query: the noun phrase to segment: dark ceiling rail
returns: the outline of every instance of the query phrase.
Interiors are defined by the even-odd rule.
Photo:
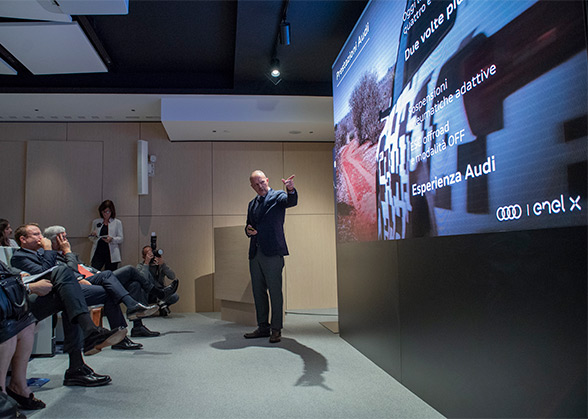
[[[32,73],[13,55],[5,48],[0,44],[0,58],[13,68],[19,75],[32,75]]]
[[[102,42],[98,36],[90,20],[85,16],[79,15],[75,15],[77,16],[72,16],[72,20],[76,21],[80,26],[93,46],[105,65],[110,72],[114,64]]]

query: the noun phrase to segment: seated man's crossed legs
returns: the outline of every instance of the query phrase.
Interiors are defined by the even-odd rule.
[[[31,292],[30,304],[32,312],[39,321],[62,310],[64,333],[64,351],[69,355],[69,365],[64,378],[64,385],[97,386],[108,384],[111,380],[110,376],[98,374],[85,364],[82,355],[82,348],[93,348],[95,354],[105,347],[116,344],[125,338],[127,330],[116,328],[112,330],[97,327],[93,322],[90,316],[82,288],[71,270],[65,266],[61,266],[52,271],[50,280],[42,280],[29,284]]]
[[[117,276],[111,271],[103,271],[86,279],[93,285],[82,285],[88,305],[100,304],[104,304],[104,311],[111,327],[122,327],[126,328],[127,324],[122,314],[119,303],[123,303],[127,308],[127,318],[132,321],[139,322],[141,318],[148,317],[158,310],[158,305],[147,306],[139,298],[140,302],[126,289],[122,285]],[[113,349],[134,350],[141,349],[143,345],[133,342],[127,336],[120,343],[113,345]],[[100,292],[100,288],[106,291],[106,298]]]

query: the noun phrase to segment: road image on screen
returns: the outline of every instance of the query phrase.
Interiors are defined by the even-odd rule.
[[[584,11],[581,1],[549,1],[411,0],[370,2],[333,66],[337,216],[337,236],[340,241],[385,240],[587,225],[587,62]]]

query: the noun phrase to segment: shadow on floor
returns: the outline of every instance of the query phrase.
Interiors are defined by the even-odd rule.
[[[297,381],[295,386],[318,386],[330,391],[333,391],[325,383],[324,372],[328,371],[328,363],[326,358],[321,354],[313,349],[301,344],[294,339],[282,337],[281,342],[276,344],[270,344],[267,338],[253,339],[246,339],[240,334],[233,333],[224,336],[226,340],[212,343],[211,347],[222,350],[235,350],[253,347],[259,347],[278,348],[286,350],[298,356],[303,360],[304,366],[304,370],[302,375]]]

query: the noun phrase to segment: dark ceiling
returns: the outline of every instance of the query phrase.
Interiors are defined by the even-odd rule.
[[[171,1],[129,0],[129,15],[111,16],[74,16],[102,56],[109,69],[108,73],[53,75],[33,75],[17,63],[12,62],[19,71],[18,75],[0,75],[0,93],[130,93],[294,95],[328,96],[332,95],[331,66],[368,2],[356,0],[291,1],[273,0],[262,1],[194,0]],[[278,44],[279,23],[284,12],[291,27],[291,44],[287,46]],[[283,78],[275,85],[267,76],[271,58],[274,51],[281,64]],[[12,58],[4,56],[6,62]]]

